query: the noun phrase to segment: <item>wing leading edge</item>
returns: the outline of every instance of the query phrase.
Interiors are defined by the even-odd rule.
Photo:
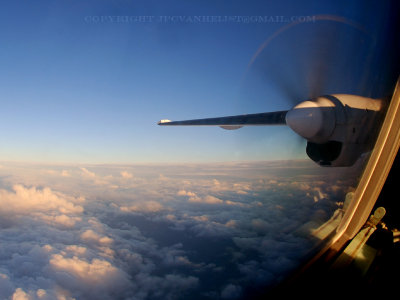
[[[285,119],[287,111],[279,111],[275,112],[272,112],[231,116],[211,118],[178,121],[164,120],[158,121],[158,125],[165,126],[219,126],[225,129],[235,129],[239,128],[243,126],[253,126],[282,125],[286,125]]]

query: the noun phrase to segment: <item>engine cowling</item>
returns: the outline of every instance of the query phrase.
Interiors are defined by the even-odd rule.
[[[336,141],[329,141],[329,142],[322,144],[307,142],[306,152],[309,158],[321,166],[330,167],[346,167],[354,165],[359,158],[364,154],[371,150],[371,145],[367,144],[348,144]]]
[[[307,146],[306,151],[308,156],[314,161],[322,166],[352,166],[362,154],[371,150],[375,140],[383,114],[385,103],[380,99],[374,99],[352,95],[326,95],[300,103],[287,112],[286,117],[286,122],[289,127],[298,134],[307,140]]]

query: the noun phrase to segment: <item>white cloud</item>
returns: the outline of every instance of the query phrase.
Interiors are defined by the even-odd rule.
[[[255,231],[259,233],[264,233],[264,234],[274,229],[272,224],[264,220],[258,218],[252,220],[251,223]]]
[[[91,171],[84,167],[80,167],[82,179],[83,178],[95,184],[96,185],[104,186],[108,186],[110,188],[114,189],[118,188],[118,185],[112,183],[113,179],[113,176],[111,175],[102,176],[95,173],[96,172]]]
[[[66,272],[75,276],[77,280],[84,281],[91,285],[94,285],[99,287],[107,282],[108,279],[116,277],[116,275],[120,276],[118,269],[113,266],[107,261],[98,259],[93,259],[90,263],[75,256],[71,258],[66,258],[59,254],[54,254],[49,261],[50,265],[54,270]]]
[[[70,246],[66,246],[65,250],[74,254],[74,256],[80,256],[80,257],[84,256],[87,252],[87,248],[81,246],[75,245],[68,245]]]
[[[196,197],[196,194],[192,192],[184,190],[179,190],[177,194],[179,196],[183,196]]]
[[[1,205],[0,210],[4,212],[8,211],[20,214],[25,214],[35,212],[56,212],[64,214],[78,214],[83,212],[83,207],[79,205],[84,201],[84,198],[76,198],[55,192],[48,188],[45,188],[41,190],[34,187],[28,188],[21,185],[14,185],[13,187],[14,193],[6,190],[0,190],[0,201]]]
[[[225,225],[225,226],[235,228],[237,225],[237,221],[233,220],[230,220],[226,222]]]
[[[63,214],[60,215],[51,216],[47,215],[41,215],[40,217],[41,219],[49,224],[56,225],[54,226],[59,226],[67,228],[70,227],[70,228],[75,226],[76,222],[82,221],[80,217],[72,216],[70,216]]]
[[[81,239],[89,243],[95,243],[101,245],[109,245],[113,243],[113,240],[110,238],[106,236],[102,236],[90,229],[87,230],[81,234]]]
[[[70,177],[71,176],[70,172],[66,170],[62,170],[61,175],[61,176],[66,177]]]
[[[221,298],[224,299],[234,299],[239,298],[242,292],[242,288],[240,286],[232,284],[228,284],[226,287],[225,286],[221,292]]]
[[[203,215],[201,216],[196,216],[192,217],[194,220],[203,222],[207,222],[209,221],[209,217],[207,215]]]
[[[124,212],[158,212],[164,209],[163,205],[158,202],[154,201],[146,201],[146,202],[129,206],[124,206],[120,207],[120,210]]]
[[[81,204],[86,200],[82,197],[73,197],[57,192],[55,192],[48,188],[38,189],[34,187],[28,188],[21,185],[14,185],[13,190],[14,192],[2,189],[0,191],[0,214],[6,219],[13,215],[11,221],[15,221],[16,218],[33,218],[38,219],[53,225],[65,227],[73,227],[77,222],[81,220],[80,217],[84,210]]]
[[[155,168],[151,166],[136,166],[132,175],[133,166],[91,166],[87,167],[53,166],[54,172],[43,172],[48,166],[36,169],[12,168],[7,165],[0,169],[6,187],[0,188],[0,240],[4,241],[0,253],[0,299],[12,299],[13,295],[30,299],[133,299],[137,300],[158,299],[186,299],[193,293],[229,299],[245,296],[246,285],[271,283],[292,267],[307,249],[307,240],[292,233],[313,215],[328,219],[330,210],[335,211],[341,199],[332,197],[331,189],[337,196],[347,187],[342,176],[339,183],[328,184],[322,179],[334,176],[313,175],[308,178],[297,176],[288,177],[284,171],[280,176],[259,171],[259,166],[241,168],[240,163],[225,166],[213,167],[201,166],[201,177],[197,172],[197,167],[175,166]],[[211,274],[215,280],[213,289],[203,294],[206,281]],[[314,203],[314,195],[319,201]],[[234,273],[224,273],[228,269]]]
[[[46,291],[42,289],[38,289],[36,293],[39,299],[43,299],[45,298],[47,293],[46,292]]]
[[[122,177],[122,178],[126,179],[130,179],[134,177],[133,176],[132,173],[125,171],[121,171],[120,173]]]
[[[201,203],[210,204],[223,204],[224,202],[223,200],[219,199],[216,197],[209,195],[208,195],[204,197],[193,196],[189,198],[189,202]]]
[[[224,203],[228,205],[236,206],[245,207],[249,205],[245,204],[244,204],[240,202],[231,201],[229,200],[225,200]]]
[[[30,298],[21,288],[17,288],[17,289],[13,295],[12,296],[12,300],[30,300]]]
[[[124,290],[128,290],[131,285],[129,281],[129,276],[124,272],[106,260],[95,258],[89,260],[78,258],[76,255],[71,258],[65,257],[61,254],[53,254],[49,261],[49,266],[53,272],[56,282],[64,288],[72,291],[75,289],[80,292],[75,294],[83,298],[109,299],[113,299],[113,295],[119,293]]]
[[[3,273],[0,273],[0,295],[1,299],[7,299],[7,298],[14,290],[14,288],[12,283],[10,280],[9,276]]]
[[[95,173],[88,170],[87,168],[82,167],[80,168],[82,172],[82,176],[93,178],[97,177],[96,176],[96,174]]]

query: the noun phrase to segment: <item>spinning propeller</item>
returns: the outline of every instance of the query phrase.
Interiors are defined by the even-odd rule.
[[[311,159],[322,166],[352,166],[362,154],[371,150],[377,133],[376,126],[381,120],[385,106],[383,100],[360,96],[355,94],[369,94],[368,77],[354,75],[365,74],[371,50],[365,41],[371,39],[360,26],[342,18],[333,16],[315,16],[316,23],[307,24],[296,22],[284,26],[263,43],[251,60],[246,73],[254,70],[260,72],[266,82],[275,84],[293,107],[290,110],[181,121],[162,120],[157,123],[162,126],[217,126],[230,130],[248,126],[287,125],[307,142],[306,152]],[[288,59],[282,60],[276,59],[277,54]],[[309,99],[299,103],[299,99]]]

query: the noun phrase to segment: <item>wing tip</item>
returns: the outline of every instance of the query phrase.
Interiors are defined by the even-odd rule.
[[[163,119],[157,122],[158,125],[167,125],[165,124],[172,122],[172,121],[167,119]]]

